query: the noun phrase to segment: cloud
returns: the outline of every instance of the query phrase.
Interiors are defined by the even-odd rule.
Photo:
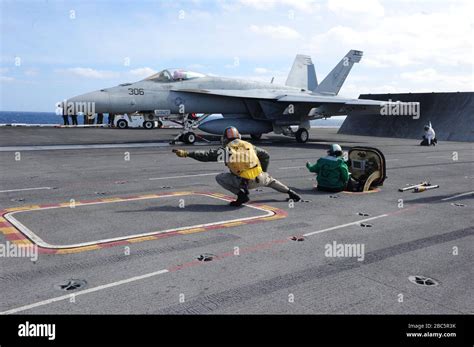
[[[68,74],[80,77],[96,79],[108,79],[117,78],[119,75],[119,73],[111,71],[98,70],[90,68],[76,67],[72,68],[71,68],[59,70],[59,72],[66,74]]]
[[[31,77],[37,76],[39,74],[39,70],[35,68],[31,68],[26,70],[25,69],[24,73],[26,76]]]
[[[0,74],[0,81],[5,82],[11,82],[16,80],[12,77],[6,76],[1,76]]]
[[[457,91],[472,90],[472,82],[473,84],[472,76],[468,75],[457,75],[441,73],[433,68],[428,68],[410,72],[405,72],[400,74],[400,78],[407,81],[414,83],[416,85],[430,86],[431,88],[436,87],[446,90]]]
[[[147,67],[144,67],[135,69],[129,71],[129,73],[132,77],[139,78],[146,78],[156,73],[157,73],[157,71],[151,68]]]
[[[270,71],[268,69],[260,67],[257,67],[253,70],[258,74],[268,74]]]
[[[378,17],[384,16],[385,11],[383,7],[378,0],[366,0],[362,1],[346,0],[329,0],[327,4],[329,10],[333,12],[338,14],[349,15],[367,15],[371,16]]]
[[[314,0],[240,0],[239,3],[244,6],[251,7],[258,10],[267,10],[275,8],[277,6],[285,6],[304,11],[312,11],[319,8],[321,6]]]
[[[187,65],[188,68],[192,70],[202,70],[208,68],[204,65],[196,63],[192,63],[192,64]]]
[[[142,67],[134,69],[124,72],[119,72],[103,70],[99,70],[91,68],[77,67],[73,68],[55,70],[60,73],[89,79],[124,79],[130,78],[134,80],[138,80],[146,78],[158,72],[154,69],[149,67]]]
[[[11,82],[15,81],[15,78],[8,76],[3,75],[9,72],[9,69],[7,68],[0,68],[0,81],[3,82]]]
[[[470,21],[470,13],[466,7],[460,6],[452,6],[428,13],[414,11],[395,14],[389,13],[385,16],[360,23],[348,20],[342,25],[335,25],[325,32],[314,35],[309,41],[308,48],[313,52],[320,52],[324,50],[329,55],[340,54],[339,47],[359,49],[365,52],[363,62],[369,66],[378,68],[420,66],[453,66],[457,67],[461,65],[472,66],[472,50],[473,44],[469,37],[472,32]],[[445,23],[441,27],[440,23]],[[366,63],[365,58],[369,58]]]
[[[279,26],[266,25],[262,26],[252,25],[249,27],[250,31],[251,31],[257,34],[264,35],[270,37],[274,39],[297,39],[302,36],[295,30],[286,26],[278,25]]]

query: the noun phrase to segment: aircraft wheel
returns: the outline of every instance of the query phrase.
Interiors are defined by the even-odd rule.
[[[262,134],[252,134],[250,135],[253,140],[260,140],[262,136]]]
[[[194,133],[193,132],[189,132],[183,135],[183,140],[185,143],[192,144],[196,141],[196,137]]]
[[[163,122],[162,121],[158,121],[158,127],[159,129],[163,128]]]
[[[143,123],[143,127],[146,129],[153,129],[154,127],[153,121],[146,121]]]
[[[304,128],[300,128],[296,133],[296,141],[299,143],[305,143],[307,142],[309,138],[309,134],[307,130]]]
[[[126,120],[122,119],[117,122],[117,127],[121,129],[125,129],[128,128],[128,122]]]

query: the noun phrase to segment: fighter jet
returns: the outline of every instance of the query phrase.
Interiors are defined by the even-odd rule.
[[[196,127],[203,131],[213,134],[222,134],[225,128],[232,126],[237,127],[241,134],[246,134],[257,140],[264,134],[272,132],[295,137],[297,142],[304,143],[309,139],[310,120],[367,111],[378,112],[386,102],[373,100],[344,98],[337,96],[354,64],[361,60],[363,51],[350,50],[326,77],[322,82],[318,84],[315,68],[310,56],[297,54],[285,85],[211,76],[182,69],[166,69],[135,83],[126,83],[77,96],[66,101],[70,103],[94,103],[96,113],[125,114],[138,113],[151,119],[176,115],[182,115],[184,129],[175,140],[180,140],[187,143],[195,143],[196,137],[193,131]],[[205,117],[195,118],[194,114],[222,114],[223,118],[202,122]],[[192,119],[187,115],[193,115]]]

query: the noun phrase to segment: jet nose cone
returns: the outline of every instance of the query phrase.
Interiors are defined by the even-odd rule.
[[[67,100],[67,105],[68,109],[73,109],[73,114],[82,113],[92,114],[97,113],[108,113],[110,106],[110,99],[109,94],[105,91],[95,91],[92,92],[73,97]]]

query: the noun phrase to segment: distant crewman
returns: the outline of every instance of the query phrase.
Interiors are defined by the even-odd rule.
[[[72,114],[74,115],[71,115],[72,123],[72,125],[78,125],[77,115],[76,114]]]
[[[437,141],[434,129],[433,130],[432,126],[430,121],[429,125],[425,125],[424,130],[423,141],[419,144],[422,146],[429,146],[433,145],[434,147],[437,143]]]
[[[237,195],[237,199],[229,205],[237,207],[249,201],[249,190],[261,187],[269,187],[279,192],[288,194],[290,199],[294,201],[300,201],[301,197],[295,192],[277,180],[270,176],[267,172],[270,159],[268,152],[247,142],[242,140],[238,130],[234,127],[229,127],[225,129],[222,139],[222,146],[216,149],[212,149],[205,151],[197,151],[189,152],[179,149],[172,150],[178,157],[189,157],[202,162],[215,161],[223,161],[231,172],[218,174],[215,179],[219,185]]]
[[[63,114],[62,117],[63,117],[63,121],[64,125],[69,125],[69,116],[67,114]]]
[[[114,126],[114,121],[115,115],[111,113],[109,113],[108,116],[108,122],[109,126]]]
[[[332,144],[327,152],[329,154],[325,157],[321,158],[314,164],[307,162],[306,165],[309,171],[317,174],[317,189],[322,191],[339,192],[347,189],[352,190],[352,188],[347,185],[351,185],[352,181],[350,181],[350,174],[346,163],[343,157],[342,148],[337,144]]]
[[[103,113],[98,113],[97,116],[97,123],[95,124],[103,124]]]

